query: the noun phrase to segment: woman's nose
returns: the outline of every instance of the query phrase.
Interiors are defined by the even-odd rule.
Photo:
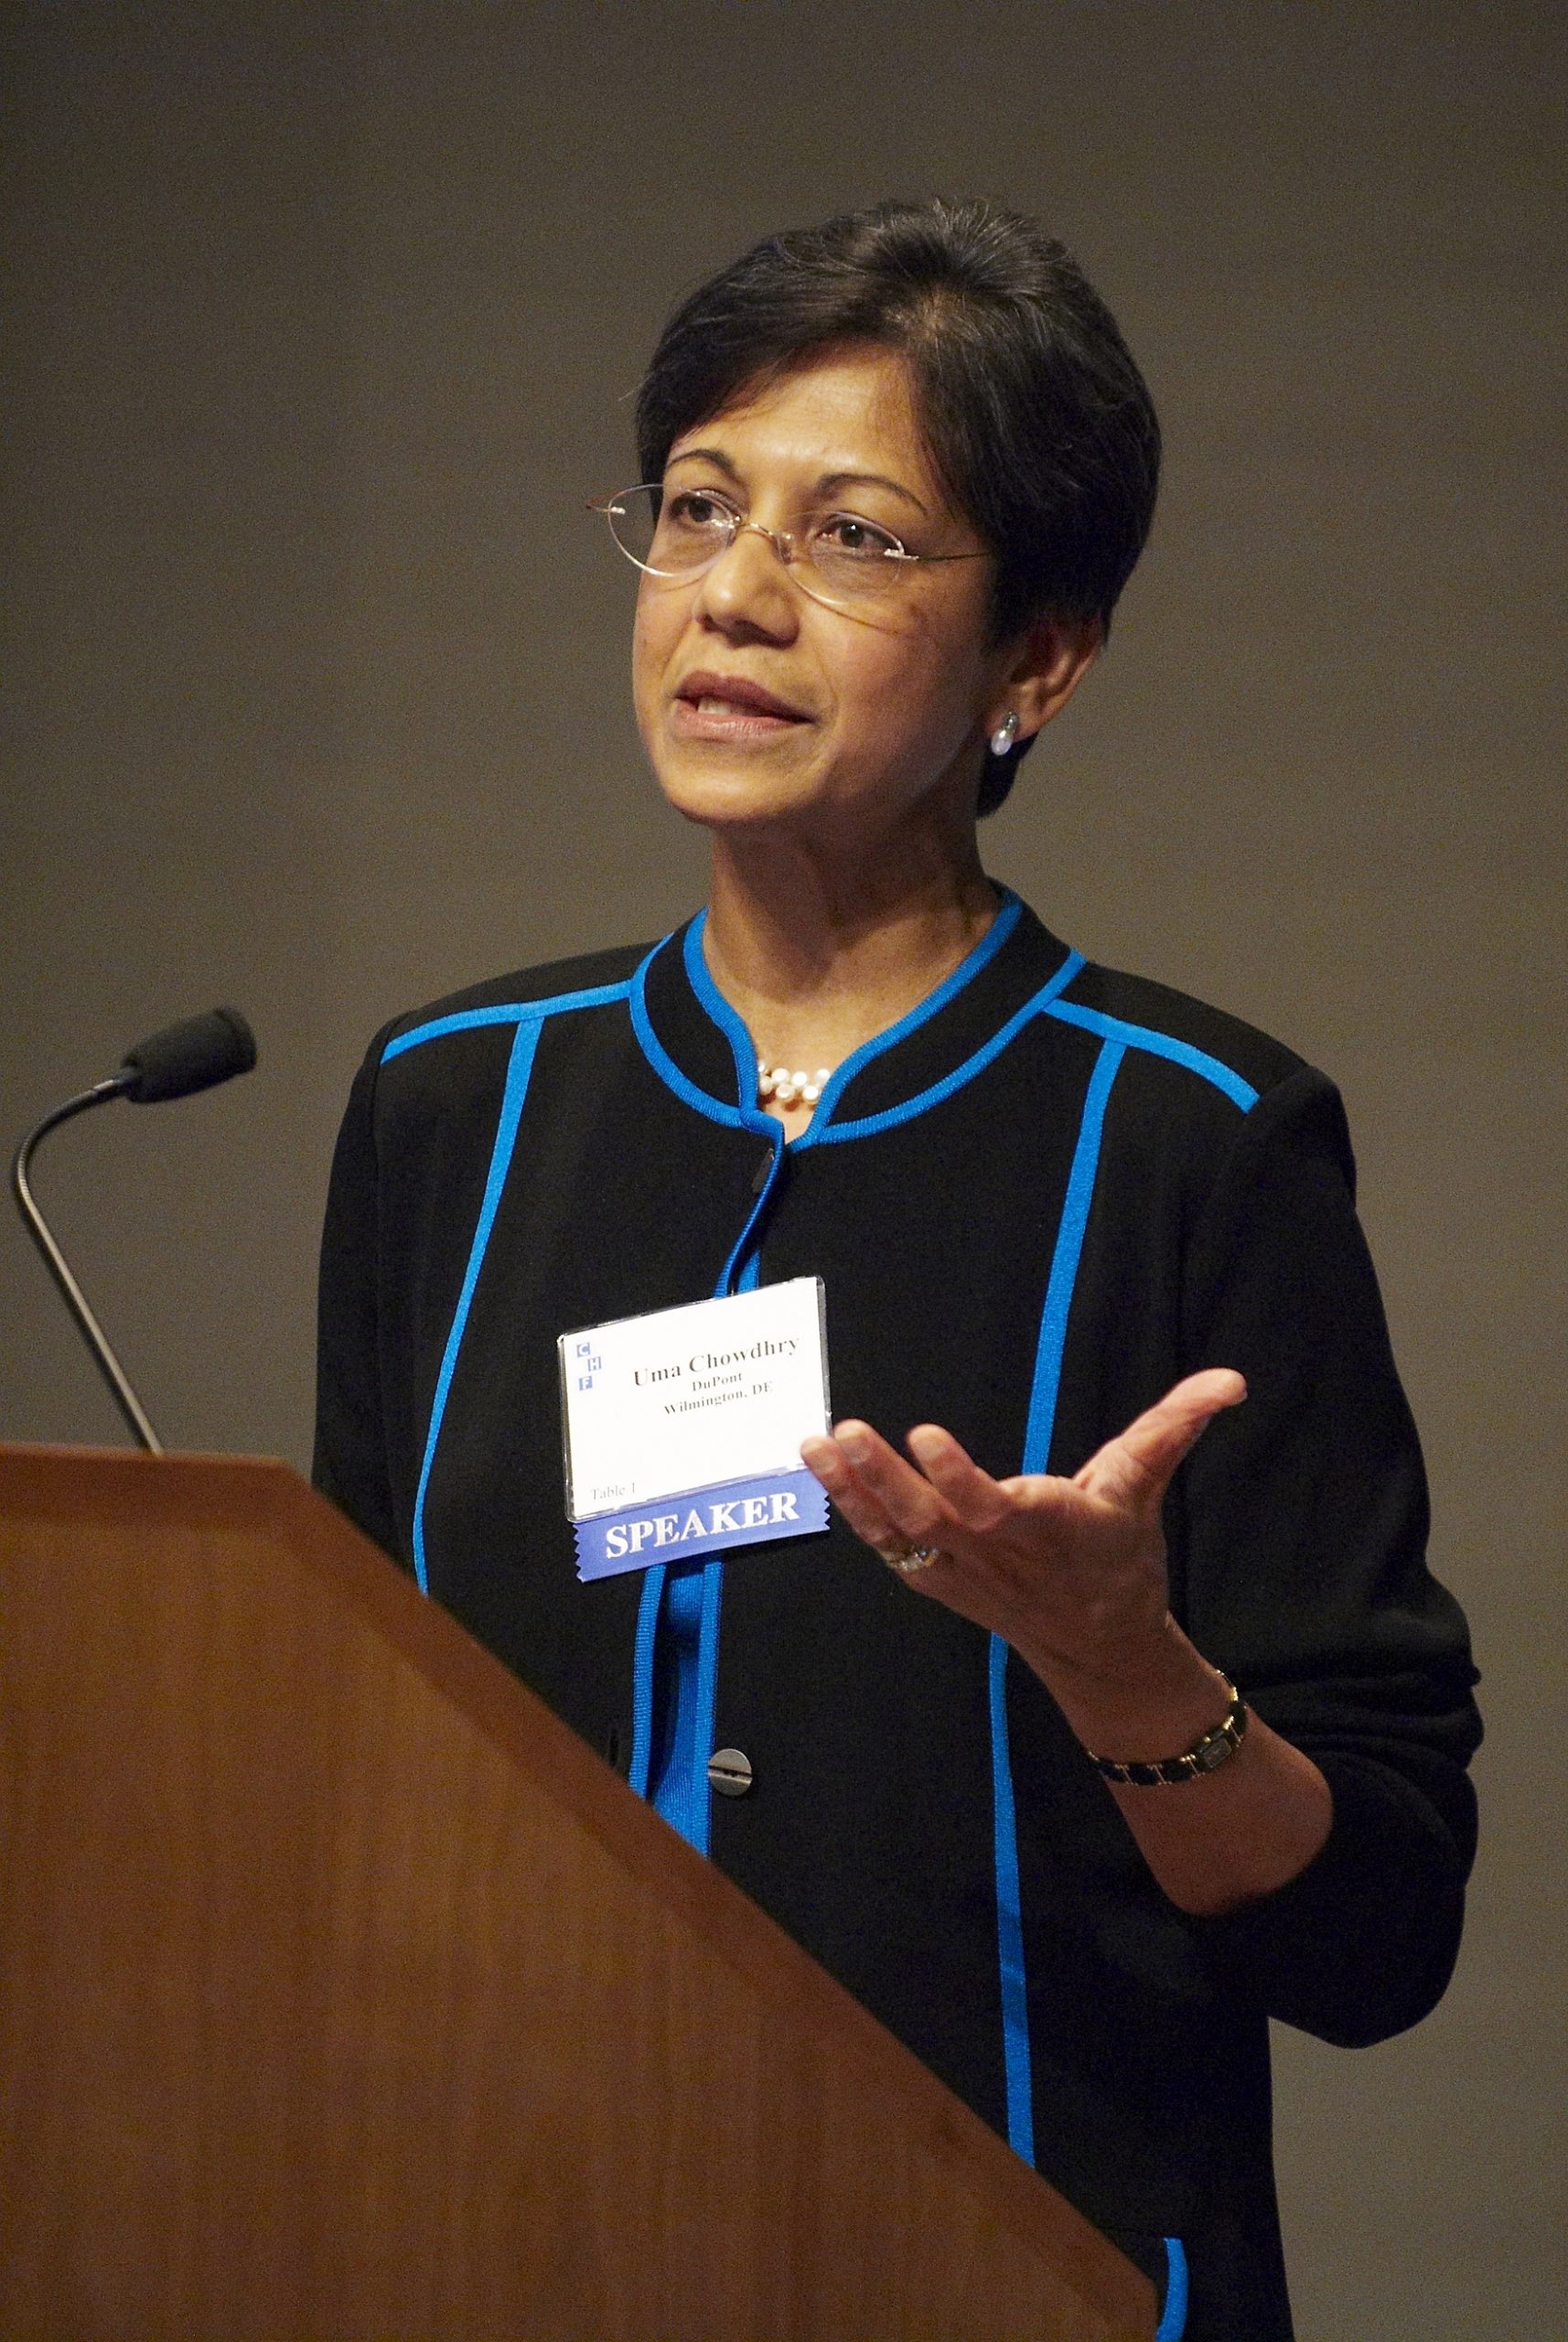
[[[770,532],[756,523],[745,524],[699,581],[698,611],[719,628],[750,626],[771,636],[792,634],[799,618],[796,593],[780,547]]]

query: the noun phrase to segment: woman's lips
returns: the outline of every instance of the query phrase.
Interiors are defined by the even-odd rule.
[[[771,737],[810,720],[762,687],[743,679],[700,672],[685,679],[672,703],[671,725],[677,738],[737,743]]]

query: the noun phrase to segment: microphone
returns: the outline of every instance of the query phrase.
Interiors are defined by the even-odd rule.
[[[233,1008],[220,1008],[169,1026],[128,1049],[114,1081],[134,1103],[149,1103],[192,1094],[254,1069],[257,1059],[256,1043],[247,1019]]]
[[[29,1184],[30,1159],[42,1139],[60,1124],[94,1106],[123,1097],[141,1104],[189,1095],[253,1069],[257,1058],[256,1044],[247,1019],[234,1008],[220,1008],[169,1026],[128,1049],[118,1071],[54,1110],[24,1138],[14,1153],[11,1173],[13,1191],[24,1220],[92,1355],[134,1439],[147,1454],[163,1455],[163,1446],[38,1208]]]

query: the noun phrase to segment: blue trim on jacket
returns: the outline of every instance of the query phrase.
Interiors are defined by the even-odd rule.
[[[415,1047],[456,1032],[521,1022],[573,1010],[609,1004],[627,997],[630,988],[629,980],[526,1003],[498,1004],[457,1012],[434,1018],[390,1039],[382,1052],[381,1063],[386,1063]]]
[[[993,1633],[990,1656],[995,1894],[1009,2143],[1025,2161],[1034,2162],[1033,2074],[1014,1788],[1011,1770],[1006,1713],[1007,1643]],[[1047,1469],[1067,1329],[1101,1151],[1106,1107],[1126,1047],[1108,1041],[1101,1048],[1088,1086],[1052,1259],[1037,1344],[1020,1471],[1038,1475]]]
[[[1189,2293],[1187,2261],[1182,2240],[1175,2237],[1167,2237],[1164,2240],[1166,2265],[1166,2279],[1164,2301],[1154,2342],[1181,2342],[1186,2331]]]
[[[416,1577],[422,1592],[429,1593],[424,1525],[425,1496],[460,1346],[516,1142],[543,1018],[565,1011],[609,1004],[628,996],[629,983],[619,983],[550,997],[537,1002],[478,1008],[436,1017],[391,1038],[381,1054],[382,1065],[419,1045],[457,1032],[510,1024],[516,1026],[482,1202],[458,1299],[439,1368],[413,1508],[412,1538]]]
[[[413,1542],[416,1575],[422,1592],[429,1591],[424,1530],[424,1499],[459,1348],[510,1165],[534,1061],[542,1020],[519,1021],[510,1053],[501,1104],[481,1207],[458,1298],[439,1369],[413,1509]]]
[[[1254,1088],[1219,1060],[1191,1045],[1151,1028],[1136,1026],[1075,1003],[1058,999],[1051,1004],[1047,1013],[1101,1036],[1169,1059],[1201,1076],[1232,1100],[1245,1113],[1256,1104],[1259,1093]]]

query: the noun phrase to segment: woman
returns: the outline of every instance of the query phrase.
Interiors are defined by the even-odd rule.
[[[1290,2333],[1268,2148],[1267,2016],[1347,2044],[1381,2038],[1427,2012],[1452,1970],[1474,1830],[1465,1765],[1478,1737],[1463,1620],[1424,1571],[1421,1463],[1351,1202],[1351,1156],[1333,1088],[1274,1041],[1172,992],[1085,963],[982,872],[974,827],[1094,661],[1153,511],[1159,437],[1146,391],[1112,319],[1060,246],[990,206],[889,205],[763,244],[693,295],[667,327],[639,399],[640,488],[609,501],[611,528],[641,571],[633,667],[639,727],[664,795],[713,840],[708,909],[673,938],[502,979],[385,1028],[365,1060],[338,1147],[323,1265],[319,1483],[1157,2280],[1166,2333],[1204,2337]],[[826,1534],[579,1585],[564,1507],[554,1347],[564,1331],[799,1275],[822,1278],[837,1429],[803,1451],[837,1509]],[[721,1746],[746,1753],[749,1792],[715,1799],[706,1764]]]

